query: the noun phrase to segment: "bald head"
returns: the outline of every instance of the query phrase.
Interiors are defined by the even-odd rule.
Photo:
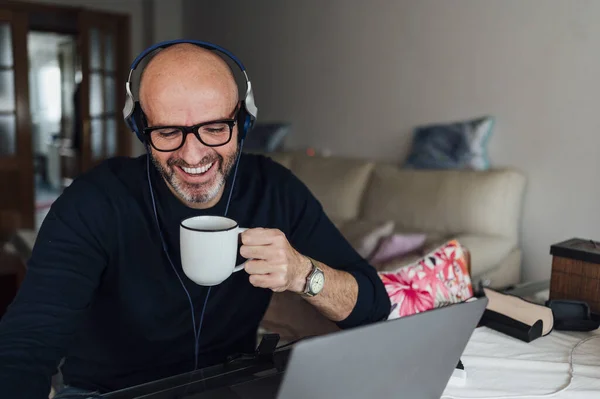
[[[191,125],[210,120],[228,118],[232,116],[238,102],[238,89],[232,72],[227,63],[214,52],[192,44],[178,44],[160,51],[153,57],[144,70],[141,76],[139,94],[141,106],[148,119],[149,125]]]

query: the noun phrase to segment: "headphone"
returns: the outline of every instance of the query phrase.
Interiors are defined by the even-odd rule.
[[[126,98],[123,113],[124,119],[126,123],[142,143],[147,142],[142,129],[146,126],[145,117],[139,102],[135,100],[131,90],[131,80],[133,73],[142,60],[157,49],[163,49],[178,44],[193,44],[203,48],[221,53],[225,55],[235,63],[244,75],[246,83],[246,90],[238,115],[238,140],[244,140],[249,131],[254,127],[257,117],[258,109],[255,103],[252,85],[245,68],[242,62],[233,54],[229,51],[217,45],[203,41],[178,39],[169,41],[160,42],[146,49],[135,58],[131,65],[129,75],[126,84]]]

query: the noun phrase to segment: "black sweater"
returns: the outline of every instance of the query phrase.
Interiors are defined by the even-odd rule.
[[[163,251],[155,221],[146,173],[146,155],[138,158],[118,158],[109,160],[77,179],[53,205],[39,232],[25,278],[17,297],[0,323],[0,391],[5,398],[47,398],[50,381],[61,358],[66,358],[62,370],[66,385],[106,392],[192,370],[194,366],[194,335],[189,301]],[[385,319],[391,306],[385,289],[373,268],[357,254],[325,215],[320,204],[309,191],[289,170],[262,156],[242,155],[228,216],[244,227],[278,228],[283,231],[296,250],[330,266],[348,271],[356,278],[359,288],[357,304],[348,318],[338,323],[342,329]],[[257,327],[270,301],[272,291],[253,287],[245,272],[234,274],[221,284],[212,288],[207,303],[199,345],[199,368],[221,362],[231,353],[254,351]],[[160,223],[172,261],[182,277],[194,304],[197,323],[208,289],[188,280],[181,269],[179,251],[179,224],[182,219],[199,214],[223,215],[232,178],[228,179],[222,200],[209,210],[192,210],[176,199],[152,165],[151,172]]]

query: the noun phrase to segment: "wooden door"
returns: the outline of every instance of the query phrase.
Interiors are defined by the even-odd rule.
[[[119,15],[82,10],[79,15],[79,39],[82,75],[81,86],[81,113],[83,124],[81,159],[81,166],[84,171],[107,158],[119,155],[130,156],[130,136],[122,117],[122,110],[124,103],[125,83],[128,70],[129,38],[129,22],[127,18]]]
[[[27,16],[24,12],[0,8],[0,240],[5,239],[18,228],[33,228],[34,219],[33,162],[30,126],[27,44]]]

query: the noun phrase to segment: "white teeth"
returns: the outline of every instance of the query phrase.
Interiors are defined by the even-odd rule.
[[[196,168],[190,168],[182,167],[182,168],[186,173],[191,174],[202,174],[209,170],[213,164],[212,161],[211,163],[206,165],[202,167]]]

